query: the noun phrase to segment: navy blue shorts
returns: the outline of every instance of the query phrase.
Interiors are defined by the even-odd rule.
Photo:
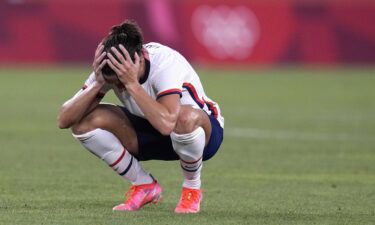
[[[136,158],[141,161],[154,160],[179,160],[179,157],[174,150],[172,144],[170,136],[164,136],[159,132],[145,119],[132,114],[125,108],[121,106],[119,106],[126,115],[132,124],[134,128],[137,135],[138,141],[138,154]],[[209,116],[211,122],[212,130],[211,134],[210,139],[204,150],[203,155],[203,161],[207,160],[214,156],[218,150],[223,140],[223,129],[218,122],[213,116]]]

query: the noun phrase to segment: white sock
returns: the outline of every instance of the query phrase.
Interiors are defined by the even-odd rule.
[[[183,187],[194,189],[200,189],[201,185],[200,175],[203,164],[202,163],[202,158],[203,152],[205,145],[205,133],[203,128],[200,127],[190,133],[186,134],[179,134],[172,132],[170,136],[172,141],[173,148],[179,156],[182,170],[184,176]]]
[[[108,131],[99,128],[88,132],[84,134],[78,135],[72,134],[76,139],[80,141],[83,146],[92,153],[103,160],[114,170],[121,176],[125,178],[135,185],[145,184],[152,183],[153,179],[150,174],[146,172],[136,158],[131,155],[124,147],[115,135]]]

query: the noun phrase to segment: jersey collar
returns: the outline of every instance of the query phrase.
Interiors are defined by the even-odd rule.
[[[145,58],[145,73],[143,77],[139,80],[140,84],[142,84],[146,82],[148,78],[150,70],[150,62],[149,60]]]

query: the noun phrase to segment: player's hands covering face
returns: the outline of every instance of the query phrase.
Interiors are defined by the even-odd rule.
[[[106,55],[106,52],[103,51],[104,47],[102,43],[100,43],[97,48],[95,52],[95,55],[93,65],[94,73],[95,71],[96,80],[100,85],[104,85],[105,83],[104,77],[103,77],[101,69],[102,69],[106,62],[106,60],[103,60]]]
[[[110,53],[107,53],[109,60],[107,60],[108,65],[115,71],[119,79],[123,84],[126,87],[133,84],[137,84],[139,83],[138,79],[138,75],[141,69],[140,62],[140,58],[136,52],[135,55],[135,62],[133,62],[128,52],[123,45],[119,45],[120,50],[121,50],[124,55],[124,56],[114,47],[111,48],[111,50],[116,56],[119,61],[117,61],[115,57]]]

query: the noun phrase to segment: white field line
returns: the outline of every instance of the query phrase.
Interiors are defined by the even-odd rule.
[[[321,133],[303,132],[287,130],[269,130],[253,128],[225,128],[224,132],[224,136],[227,136],[241,138],[266,139],[289,140],[295,140],[318,141],[375,141],[375,136],[368,135],[364,136],[355,135],[344,133]]]

